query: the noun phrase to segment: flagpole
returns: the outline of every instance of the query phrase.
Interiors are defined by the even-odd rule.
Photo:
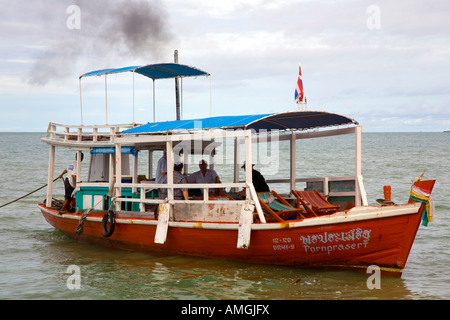
[[[297,103],[298,107],[298,111],[307,111],[307,101],[306,96],[304,99]],[[300,106],[301,104],[301,108]]]
[[[297,103],[298,107],[298,111],[307,111],[307,101],[305,96],[302,100]]]

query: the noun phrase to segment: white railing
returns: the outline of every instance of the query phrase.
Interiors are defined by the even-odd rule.
[[[357,195],[356,188],[360,188],[360,193],[363,199],[364,204],[364,199],[366,195],[362,181],[362,179],[360,183],[354,176],[344,176],[340,177],[330,177],[308,178],[299,178],[295,179],[295,183],[310,182],[322,182],[323,190],[322,194],[326,197],[343,196],[352,196],[356,197]],[[329,191],[329,183],[334,181],[353,181],[355,184],[355,190],[351,191]],[[273,179],[265,181],[269,184],[289,184],[291,180],[287,179]]]
[[[140,183],[118,183],[114,184],[115,194],[116,210],[120,210],[122,202],[133,203],[139,203],[139,210],[144,213],[146,204],[159,204],[167,202],[172,205],[176,203],[229,203],[229,200],[209,200],[209,189],[228,188],[248,188],[249,192],[245,200],[234,200],[233,203],[242,203],[243,205],[250,200],[255,205],[258,215],[262,222],[265,222],[264,215],[255,191],[253,185],[241,182],[239,183],[221,183],[199,184],[162,184]],[[203,189],[203,199],[199,200],[189,199],[191,200],[180,200],[170,199],[146,199],[146,192],[156,189],[163,189],[172,190],[172,196],[174,189],[181,189],[179,188],[192,189]],[[121,196],[121,188],[131,188],[134,190],[139,190],[140,198],[129,198]],[[79,183],[78,188],[87,187],[99,186],[104,187],[111,187],[109,183]]]
[[[258,212],[263,216],[257,196],[253,186],[241,181],[238,183],[221,183],[199,184],[164,184],[144,183],[115,183],[114,185],[116,198],[117,210],[120,210],[121,202],[134,203],[139,203],[139,210],[144,213],[146,204],[159,204],[167,202],[170,204],[181,203],[225,203],[229,200],[209,200],[209,189],[232,188],[248,188],[249,192],[245,200],[239,201],[243,203],[250,200],[255,205]],[[299,178],[295,179],[296,183],[309,182],[321,182],[323,186],[323,190],[322,194],[327,197],[340,196],[354,196],[356,199],[357,193],[356,188],[361,187],[362,183],[357,183],[355,176],[344,176],[342,177]],[[153,199],[147,199],[146,195],[149,191],[157,189],[163,189],[172,190],[172,196],[174,189],[181,189],[179,188],[192,189],[202,189],[203,198],[199,200],[192,199],[188,200],[176,200],[172,198],[168,200],[159,198]],[[330,191],[328,185],[329,181],[354,181],[355,190],[351,191]],[[130,198],[121,196],[121,188],[126,188],[138,191],[139,198]],[[110,183],[100,183],[80,183],[78,187],[111,187]],[[267,184],[274,184],[289,183],[290,179],[275,179],[271,180],[267,180]],[[363,195],[363,203],[364,201],[365,192],[363,188],[359,194]]]
[[[162,199],[146,199],[145,196],[147,192],[156,189],[164,189],[171,190],[184,188],[187,189],[202,189],[203,193],[203,200],[188,200],[190,202],[195,201],[200,202],[204,202],[221,201],[219,200],[209,200],[209,189],[227,188],[231,187],[242,188],[247,187],[247,183],[222,183],[200,184],[157,184],[135,183],[119,183],[114,185],[117,190],[121,188],[131,188],[135,189],[140,190],[140,198],[138,199],[122,198],[119,196],[116,201],[137,202],[144,204],[158,204],[166,201]],[[168,202],[171,203],[185,202],[186,200],[179,200],[169,199]]]
[[[139,211],[144,212],[146,204],[159,204],[167,202],[170,204],[181,203],[225,203],[229,200],[209,200],[209,190],[221,188],[248,188],[250,193],[246,196],[246,200],[242,200],[243,203],[250,200],[255,205],[258,212],[262,217],[263,214],[255,191],[253,185],[250,186],[242,181],[238,183],[222,183],[200,184],[164,184],[142,183],[114,183],[116,198],[117,210],[120,210],[121,202],[134,203],[139,203]],[[362,195],[362,202],[366,203],[364,188],[358,193],[356,189],[361,187],[363,183],[358,183],[354,176],[344,176],[342,177],[299,178],[295,179],[296,183],[309,182],[321,182],[323,189],[322,194],[327,197],[346,196],[352,196],[356,198],[358,194]],[[146,199],[147,192],[157,189],[163,189],[172,190],[172,196],[174,189],[181,189],[179,188],[192,189],[202,189],[203,197],[201,200],[179,200],[171,199],[167,200],[158,198],[156,199]],[[334,181],[354,181],[355,190],[351,191],[329,191],[328,183]],[[130,188],[138,192],[140,198],[121,197],[121,188]],[[109,183],[81,183],[79,187],[90,187],[97,186],[110,187]],[[267,184],[276,184],[289,183],[290,179],[275,179],[271,180],[267,180]]]
[[[81,143],[86,142],[90,143],[94,142],[108,142],[112,143],[115,136],[124,130],[137,126],[137,124],[128,124],[106,125],[69,125],[54,123],[50,122],[48,127],[46,137],[45,139],[62,142],[72,142]]]
[[[115,183],[114,186],[117,197],[115,202],[137,202],[143,204],[157,204],[167,202],[163,199],[146,199],[146,193],[156,189],[171,189],[171,190],[183,188],[188,189],[202,189],[203,193],[203,200],[187,200],[190,202],[194,201],[199,202],[216,202],[222,200],[209,200],[209,189],[232,188],[244,188],[248,187],[246,183],[221,183],[199,184],[164,184],[142,183]],[[129,198],[121,197],[121,188],[130,188],[139,192],[141,198]],[[78,190],[84,187],[110,187],[110,183],[98,183],[100,182],[91,183],[82,182],[78,184]],[[173,200],[168,200],[169,203],[174,203],[185,202],[185,200]]]

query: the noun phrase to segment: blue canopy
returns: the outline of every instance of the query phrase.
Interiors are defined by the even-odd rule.
[[[160,133],[169,131],[186,130],[226,129],[253,129],[258,132],[261,130],[303,130],[322,127],[355,124],[359,124],[354,120],[344,116],[332,113],[317,111],[298,111],[294,112],[289,112],[268,114],[252,115],[230,116],[222,116],[188,120],[183,120],[149,123],[130,129],[124,131],[123,133],[128,134]]]
[[[155,64],[140,66],[133,66],[125,67],[114,69],[105,69],[89,72],[84,74],[79,77],[80,79],[84,77],[91,76],[96,76],[119,73],[124,72],[135,72],[150,78],[154,79],[164,79],[182,77],[209,76],[210,74],[206,72],[196,68],[185,65],[174,63],[158,63],[160,64]]]

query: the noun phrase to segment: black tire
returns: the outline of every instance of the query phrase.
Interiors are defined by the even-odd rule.
[[[115,227],[115,216],[114,211],[110,210],[109,210],[107,211],[106,211],[103,217],[101,225],[103,237],[109,237],[113,234]],[[108,229],[107,225],[109,221],[109,227]]]

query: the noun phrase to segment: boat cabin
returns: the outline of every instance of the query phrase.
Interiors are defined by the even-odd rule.
[[[323,209],[322,213],[348,210],[355,206],[368,205],[361,175],[361,128],[355,120],[341,115],[320,111],[292,111],[267,114],[231,116],[213,116],[189,120],[178,120],[140,124],[133,123],[118,125],[84,125],[81,115],[81,126],[49,123],[47,134],[42,140],[50,145],[47,203],[51,203],[53,195],[55,147],[67,148],[90,155],[87,177],[82,178],[80,159],[77,167],[76,202],[75,206],[78,211],[92,210],[105,211],[109,209],[137,218],[157,218],[159,204],[169,204],[171,210],[170,217],[171,221],[216,222],[238,222],[242,208],[249,204],[254,211],[254,222],[260,223],[277,222],[293,219],[302,219],[319,214],[321,209],[302,197],[304,191],[328,204],[331,209]],[[304,177],[300,175],[296,166],[296,141],[300,140],[348,134],[354,134],[355,169],[352,175],[340,177]],[[289,146],[283,152],[282,158],[289,160],[283,166],[287,175],[266,181],[270,187],[270,192],[257,192],[253,183],[252,165],[243,166],[243,163],[252,164],[252,151],[259,143],[278,146],[285,141]],[[176,64],[158,64],[139,67],[99,70],[80,76],[80,109],[82,115],[81,98],[81,79],[88,76],[104,76],[106,89],[106,77],[110,74],[129,72],[137,73],[153,79],[178,79],[186,77],[211,76],[207,73],[192,67]],[[214,169],[219,156],[221,167],[226,168],[226,178],[222,177],[223,172],[219,172],[221,183],[174,183],[174,163],[183,162],[183,173],[186,177],[198,170],[198,159],[207,160],[210,169]],[[167,184],[155,184],[156,163],[165,151],[167,155]],[[175,189],[188,189],[189,200],[175,199]],[[271,202],[280,202],[280,211],[270,207]],[[167,197],[160,198],[161,189],[167,189]],[[288,191],[277,193],[277,187],[281,185]],[[304,183],[306,187],[298,191],[299,183]],[[245,172],[243,179],[239,172]]]

